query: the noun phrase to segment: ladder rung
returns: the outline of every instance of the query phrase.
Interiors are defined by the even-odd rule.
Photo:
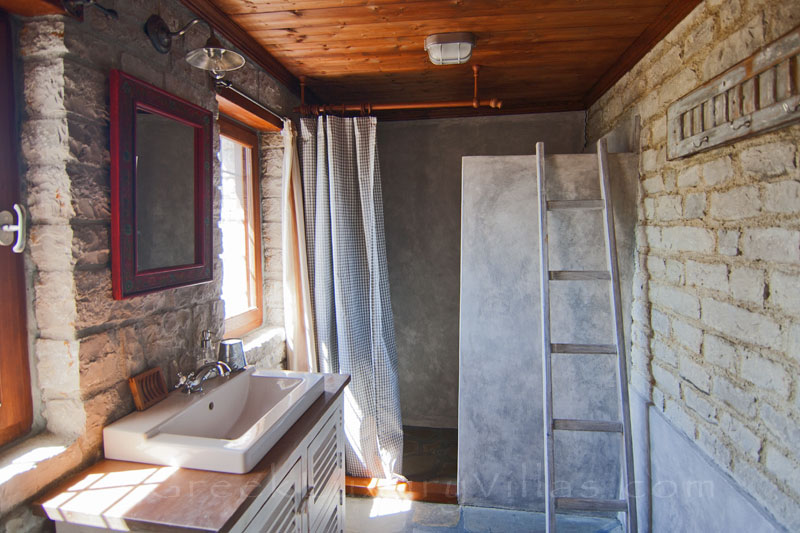
[[[551,344],[551,353],[584,354],[617,354],[617,349],[615,345],[605,344]]]
[[[574,419],[553,419],[553,429],[558,430],[581,431],[599,432],[618,433],[622,433],[623,429],[622,423],[613,421],[590,420]]]
[[[589,498],[573,498],[562,497],[555,498],[556,508],[566,510],[591,511],[614,511],[625,512],[629,509],[626,500],[599,499]]]
[[[604,209],[604,202],[600,199],[588,199],[586,200],[553,200],[545,202],[548,210],[575,209]]]
[[[577,271],[564,270],[560,271],[549,271],[550,280],[611,280],[610,272],[606,271]]]

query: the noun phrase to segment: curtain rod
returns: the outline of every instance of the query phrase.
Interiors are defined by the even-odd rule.
[[[262,104],[251,97],[234,86],[229,80],[220,79],[215,81],[216,87],[220,87],[228,89],[234,92],[265,111],[276,117],[284,123],[286,123],[290,119],[281,115],[270,108]]]

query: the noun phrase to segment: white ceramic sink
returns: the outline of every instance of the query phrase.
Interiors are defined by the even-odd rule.
[[[174,390],[165,399],[147,410],[131,414],[103,428],[105,458],[233,473],[249,472],[323,392],[323,375],[277,371],[257,371],[251,366],[244,371],[225,378],[213,378],[203,383],[204,392],[189,394]]]

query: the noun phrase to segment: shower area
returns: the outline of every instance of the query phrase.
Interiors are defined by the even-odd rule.
[[[549,154],[579,154],[584,152],[584,113],[578,112],[561,113],[378,123],[378,142],[380,149],[389,275],[399,359],[399,387],[404,429],[404,475],[411,481],[446,484],[445,491],[465,504],[541,510],[542,488],[537,485],[541,469],[541,365],[538,342],[528,347],[525,341],[539,337],[538,294],[525,284],[538,282],[538,239],[531,238],[537,231],[534,143],[544,141]],[[502,246],[518,255],[498,255],[500,233],[479,235],[475,222],[504,218],[517,229]],[[493,275],[500,264],[510,261],[531,261],[531,279],[503,280]],[[488,293],[494,298],[507,298],[513,308],[499,310],[485,305]],[[612,387],[605,398],[600,398],[600,406],[616,405]],[[487,340],[479,349],[465,345],[466,337]],[[469,280],[479,297],[467,299],[463,287]],[[476,270],[484,269],[485,286],[474,286]],[[478,199],[492,205],[491,211],[479,212]],[[524,188],[509,196],[511,180]],[[518,170],[504,166],[508,160],[516,161]],[[475,188],[481,180],[493,187]],[[630,208],[635,211],[635,194],[630,200]],[[494,253],[496,265],[485,259]],[[609,373],[608,385],[613,386],[613,374]],[[485,467],[494,461],[500,469]],[[596,177],[588,187],[597,187]]]

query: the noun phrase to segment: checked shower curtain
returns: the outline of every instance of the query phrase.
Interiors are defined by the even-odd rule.
[[[394,478],[402,472],[402,427],[398,387],[397,353],[389,290],[378,152],[376,140],[376,119],[372,117],[349,118],[329,116],[301,119],[298,148],[303,186],[306,248],[318,363],[320,372],[348,373],[353,378],[345,392],[344,423],[346,442],[346,468],[349,475],[376,478]]]

